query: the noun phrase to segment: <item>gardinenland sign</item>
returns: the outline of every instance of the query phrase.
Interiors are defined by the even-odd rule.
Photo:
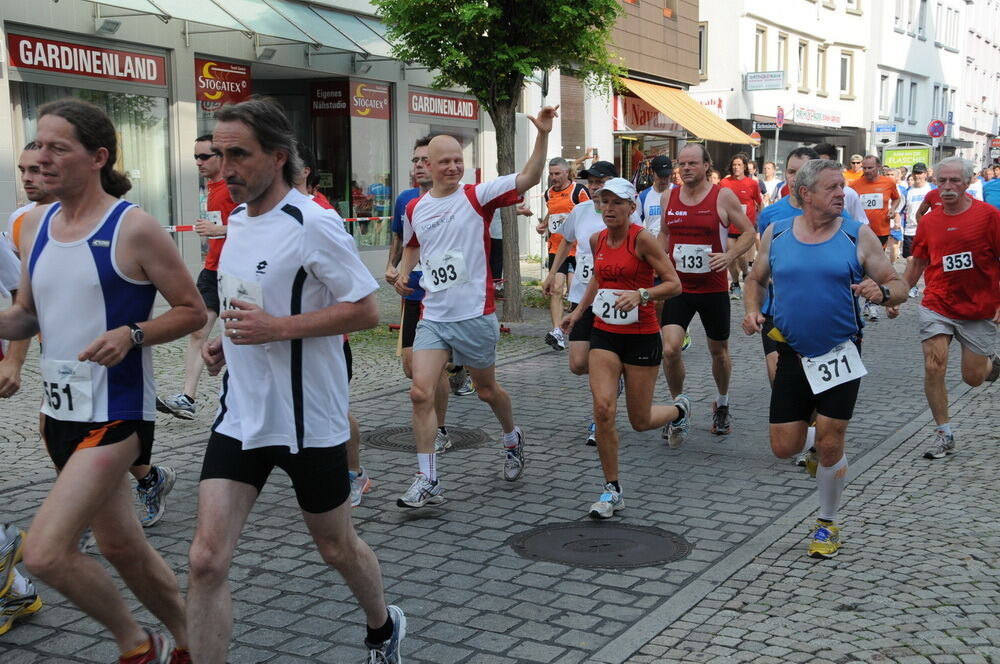
[[[166,87],[166,59],[161,56],[92,46],[48,39],[8,33],[7,42],[11,67],[30,69],[89,77],[147,84]]]
[[[467,120],[478,120],[479,104],[477,100],[457,97],[450,97],[419,92],[409,91],[409,112],[416,114]]]

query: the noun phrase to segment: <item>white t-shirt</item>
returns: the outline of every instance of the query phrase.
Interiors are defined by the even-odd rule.
[[[436,322],[455,322],[490,314],[495,311],[492,277],[489,270],[490,233],[489,228],[496,210],[517,203],[521,197],[516,188],[517,174],[510,174],[476,185],[462,185],[450,195],[437,198],[428,193],[408,203],[403,220],[403,245],[418,247],[423,272],[420,284],[426,292],[423,302],[423,318]]]
[[[667,193],[672,189],[672,185],[668,184],[665,192],[656,192],[655,188],[651,187],[640,194],[641,207],[639,211],[643,226],[655,237],[659,235],[662,215],[661,210],[661,197],[663,193]]]
[[[932,189],[930,184],[925,183],[922,187],[913,186],[909,188],[906,197],[907,212],[906,221],[906,225],[903,231],[905,236],[915,236],[917,230],[918,222],[916,214],[921,204],[926,196]]]
[[[844,191],[845,195],[844,206],[844,210],[850,218],[863,224],[868,225],[868,218],[858,192],[849,186],[845,186]]]
[[[21,271],[21,265],[20,261],[6,241],[0,241],[0,297],[9,298],[12,291],[17,289],[20,281]]]
[[[769,201],[773,200],[776,194],[775,193],[781,181],[776,177],[769,180],[763,179],[759,181],[763,183],[766,191],[765,199]]]
[[[323,209],[307,195],[292,189],[273,209],[257,217],[248,216],[245,204],[235,208],[229,218],[226,242],[221,253],[219,266],[220,298],[227,299],[241,287],[248,295],[241,296],[252,301],[258,295],[267,314],[278,317],[317,311],[340,303],[357,302],[379,288],[360,258],[352,237],[344,230],[342,218],[333,210]],[[295,453],[304,447],[333,447],[348,441],[348,384],[342,334],[255,345],[236,345],[224,334],[223,344],[227,365],[215,431],[241,441],[243,450],[280,445]],[[231,308],[224,302],[221,309]]]
[[[977,179],[968,186],[966,190],[966,194],[971,196],[980,201],[984,201],[983,194],[983,180],[977,177]]]
[[[38,204],[34,202],[29,202],[29,203],[15,210],[9,217],[4,231],[5,231],[4,235],[10,248],[16,253],[18,253],[18,249],[14,242],[15,238],[14,233],[14,223],[18,217],[26,213],[35,207]]]
[[[563,223],[560,231],[567,243],[577,242],[575,275],[571,282],[567,299],[572,303],[579,303],[585,293],[590,280],[584,276],[585,272],[591,276],[593,272],[593,255],[590,242],[591,236],[607,228],[600,213],[595,209],[593,200],[587,200],[576,205]],[[636,225],[644,226],[636,211],[632,213],[631,222]]]

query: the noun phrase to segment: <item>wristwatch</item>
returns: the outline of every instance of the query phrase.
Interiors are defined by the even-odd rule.
[[[640,296],[640,305],[646,305],[650,299],[650,295],[648,290],[644,288],[637,289]]]
[[[880,285],[879,287],[883,296],[883,298],[880,304],[884,305],[891,297],[891,293],[889,289],[884,285]]]
[[[142,347],[144,340],[144,332],[136,323],[129,323],[128,326],[130,329],[130,335],[133,346],[137,348]]]

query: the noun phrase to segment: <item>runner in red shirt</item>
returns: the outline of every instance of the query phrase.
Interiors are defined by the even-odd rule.
[[[974,387],[986,381],[996,381],[1000,373],[1000,358],[996,353],[1000,319],[1000,212],[990,205],[964,195],[974,173],[972,162],[958,157],[949,157],[938,163],[935,173],[942,205],[922,217],[913,244],[912,254],[903,277],[912,289],[924,275],[925,290],[920,309],[921,335],[925,364],[925,394],[937,425],[935,441],[923,458],[940,459],[956,451],[948,410],[949,401],[945,382],[950,342],[955,337],[962,347],[962,374],[964,382]],[[898,309],[890,309],[890,317],[898,316]]]
[[[597,445],[605,481],[604,490],[588,512],[592,518],[608,518],[625,507],[620,483],[618,458],[619,440],[615,424],[616,420],[619,381],[624,377],[628,416],[634,431],[648,431],[685,418],[690,405],[685,397],[679,397],[671,406],[653,405],[652,400],[662,354],[662,344],[653,300],[665,299],[680,293],[680,281],[662,247],[650,233],[641,226],[630,223],[636,207],[636,189],[628,180],[613,177],[597,192],[602,206],[602,216],[607,228],[591,236],[590,242],[594,257],[594,275],[580,304],[562,323],[565,334],[593,306],[594,320],[590,341],[589,362]],[[654,287],[654,275],[662,282]]]
[[[730,175],[720,181],[720,185],[734,192],[751,224],[755,227],[757,214],[763,205],[763,201],[758,181],[750,176],[750,164],[748,156],[741,152],[733,156],[730,165]],[[740,275],[745,279],[749,271],[748,257],[752,261],[752,250],[750,254],[740,255],[736,262],[729,267],[729,271],[731,279],[730,291],[730,299],[739,300],[742,296]],[[741,234],[734,233],[732,228],[728,235],[726,248],[730,251]]]
[[[678,398],[683,394],[685,367],[681,355],[682,340],[694,314],[698,314],[705,329],[712,360],[712,371],[719,393],[713,404],[712,432],[721,435],[731,433],[731,421],[728,408],[728,390],[732,367],[728,349],[730,330],[730,301],[727,294],[728,286],[727,269],[756,242],[756,235],[735,194],[710,182],[711,158],[702,143],[692,143],[681,149],[677,159],[683,185],[664,192],[661,203],[662,219],[659,239],[674,263],[682,285],[682,294],[664,303],[661,322],[664,351],[664,371],[672,396]],[[668,424],[663,433],[672,447],[679,447],[687,438],[690,416],[681,422]],[[740,231],[740,237],[730,250],[724,250],[728,231],[734,228]]]
[[[196,140],[194,154],[199,173],[205,180],[206,203],[194,228],[201,237],[207,238],[208,247],[203,268],[197,279],[197,287],[205,303],[208,313],[207,323],[202,329],[190,335],[185,355],[185,376],[183,392],[170,396],[156,398],[156,407],[159,412],[171,414],[180,419],[193,420],[196,412],[195,403],[198,383],[204,363],[200,352],[212,329],[220,311],[217,274],[219,257],[225,241],[229,214],[235,207],[225,181],[221,176],[221,158],[213,148],[211,134],[205,134]]]

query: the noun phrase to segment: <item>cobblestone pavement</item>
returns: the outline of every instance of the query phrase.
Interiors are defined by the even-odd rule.
[[[969,404],[960,401],[962,454],[931,470],[914,460],[928,436],[915,308],[909,307],[899,321],[870,325],[863,355],[869,370],[847,441],[855,480],[847,497],[844,554],[821,565],[832,573],[820,606],[801,598],[783,577],[803,578],[802,591],[824,587],[802,550],[814,483],[800,469],[772,457],[767,443],[767,387],[759,340],[738,334],[731,342],[735,372],[730,392],[735,432],[726,438],[709,434],[710,401],[715,393],[702,329],[693,326],[694,345],[685,354],[694,421],[692,436],[682,450],[666,449],[657,433],[630,432],[622,409],[622,480],[629,503],[616,519],[628,524],[657,526],[685,537],[693,549],[686,558],[663,566],[618,570],[575,568],[518,557],[506,542],[511,536],[539,525],[581,521],[602,486],[595,451],[582,443],[590,402],[585,379],[569,374],[564,354],[548,351],[539,338],[547,328],[543,312],[504,337],[498,376],[514,399],[516,417],[528,436],[527,469],[517,484],[502,481],[500,444],[447,452],[439,462],[448,501],[437,508],[403,512],[394,505],[416,468],[412,452],[365,447],[362,457],[376,484],[355,513],[357,528],[380,556],[389,600],[402,606],[410,618],[406,660],[425,663],[576,662],[659,662],[676,650],[681,661],[726,654],[757,662],[772,654],[797,662],[825,656],[836,662],[868,661],[834,649],[837,644],[889,638],[887,615],[905,616],[900,632],[940,631],[943,653],[950,637],[977,644],[995,639],[989,579],[996,562],[993,521],[973,510],[986,511],[990,461],[974,450],[988,450],[988,414],[996,404],[996,389],[971,391]],[[363,618],[341,579],[322,565],[305,531],[284,474],[276,473],[261,495],[240,542],[231,575],[236,617],[231,662],[360,662]],[[179,470],[166,517],[147,533],[187,587],[186,556],[194,525],[197,478],[218,379],[202,379],[195,423],[159,417],[154,459]],[[110,638],[51,589],[40,586],[47,608],[0,639],[0,663],[109,662],[115,658]],[[2,518],[26,527],[53,477],[35,434],[37,378],[31,369],[21,394],[1,406],[0,447],[5,463]],[[353,409],[367,434],[409,424],[409,400],[388,335],[356,335]],[[498,437],[499,430],[487,408],[473,397],[452,398],[448,424]],[[163,393],[179,385],[182,346],[177,342],[157,349],[157,374]],[[720,645],[686,643],[687,634],[723,635],[719,621],[754,625]],[[805,619],[824,628],[806,639],[769,642],[796,636]],[[897,563],[893,547],[925,548]],[[958,385],[957,351],[953,351],[948,385]],[[751,643],[782,649],[763,653],[740,648]],[[977,628],[958,609],[962,604],[983,623]],[[382,315],[392,320],[394,301],[387,294]],[[862,562],[862,544],[880,563]],[[884,660],[910,661],[892,649]],[[667,396],[662,379],[657,398]],[[136,604],[141,620],[151,618]]]

